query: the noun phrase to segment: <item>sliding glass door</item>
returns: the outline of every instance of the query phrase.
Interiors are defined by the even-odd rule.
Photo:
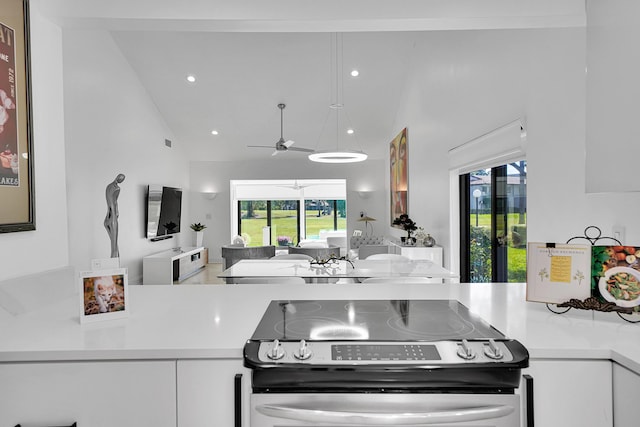
[[[245,200],[238,202],[238,225],[238,234],[244,238],[247,246],[261,246],[263,243],[263,228],[268,225],[268,213],[266,200]]]
[[[524,282],[526,278],[526,161],[520,161],[488,169],[481,169],[460,176],[461,236],[461,282]]]
[[[279,246],[294,246],[299,242],[300,230],[300,225],[298,219],[300,202],[297,200],[274,200],[270,202],[270,211],[269,220],[271,244]]]
[[[323,232],[334,231],[343,231],[346,233],[346,200],[316,200],[305,200],[305,231],[306,239],[319,239]]]

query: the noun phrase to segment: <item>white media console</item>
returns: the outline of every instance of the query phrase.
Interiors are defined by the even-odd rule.
[[[168,285],[181,281],[191,276],[204,268],[208,261],[208,252],[207,248],[201,247],[182,247],[168,250],[147,256],[143,258],[143,284]]]

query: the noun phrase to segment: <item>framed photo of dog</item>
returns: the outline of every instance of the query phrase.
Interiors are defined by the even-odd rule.
[[[0,4],[0,233],[35,230],[33,169],[32,126],[30,79],[29,40],[29,0],[3,0]]]
[[[128,282],[127,269],[121,268],[115,269],[106,269],[81,272],[79,276],[81,309],[80,318],[81,323],[93,322],[97,321],[115,319],[127,317],[129,313]]]

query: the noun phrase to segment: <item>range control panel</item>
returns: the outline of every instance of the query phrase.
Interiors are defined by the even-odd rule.
[[[512,354],[504,342],[489,339],[483,340],[438,341],[425,343],[415,342],[309,342],[304,340],[296,341],[281,341],[277,340],[260,343],[259,352],[259,361],[264,362],[289,363],[302,363],[322,365],[388,364],[420,364],[431,363],[439,365],[449,364],[474,363],[509,362],[513,360]]]

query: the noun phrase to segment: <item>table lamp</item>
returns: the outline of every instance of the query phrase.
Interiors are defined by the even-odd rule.
[[[361,222],[365,222],[365,225],[366,235],[369,236],[368,230],[368,226],[370,222],[376,221],[376,219],[368,216],[364,215],[357,221]],[[371,225],[371,234],[373,234],[373,225]]]

